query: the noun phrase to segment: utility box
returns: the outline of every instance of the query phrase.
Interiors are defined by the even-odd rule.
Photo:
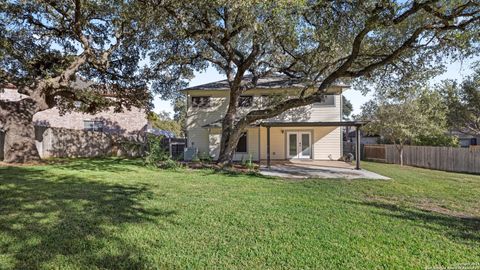
[[[196,158],[198,157],[198,149],[194,147],[186,147],[184,151],[184,161],[191,161]]]

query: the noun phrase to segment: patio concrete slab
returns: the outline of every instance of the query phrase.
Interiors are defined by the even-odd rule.
[[[355,170],[353,165],[351,164],[339,161],[286,161],[280,162],[272,162],[270,169],[263,165],[260,166],[260,172],[262,175],[269,176],[293,179],[322,178],[332,178],[355,179],[371,179],[388,180],[389,178],[363,169],[359,170]]]

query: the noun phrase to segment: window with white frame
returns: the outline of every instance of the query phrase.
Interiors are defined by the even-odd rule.
[[[319,106],[335,106],[335,95],[325,95],[323,101],[314,103],[314,105]]]
[[[93,120],[92,120],[84,120],[84,130],[91,131],[103,131],[103,126],[104,128],[103,121]]]
[[[205,108],[210,107],[210,99],[212,99],[208,96],[196,96],[191,98],[192,103],[192,107],[195,108]]]

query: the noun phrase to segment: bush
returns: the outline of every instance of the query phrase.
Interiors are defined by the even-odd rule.
[[[169,159],[159,162],[158,167],[159,167],[163,169],[174,169],[174,170],[182,168],[182,166],[179,162],[172,159]]]
[[[140,141],[133,140],[127,139],[123,139],[118,142],[117,143],[118,146],[117,153],[114,153],[114,155],[118,155],[119,154],[130,157],[136,157],[143,156],[145,153],[146,146],[144,142]]]
[[[213,160],[213,159],[208,153],[204,152],[203,152],[198,155],[198,159],[203,162],[212,162]]]
[[[164,137],[154,136],[149,134],[148,136],[147,134],[147,150],[144,161],[145,161],[145,164],[149,165],[158,166],[158,163],[170,159],[169,154],[166,150],[162,143],[162,138]]]
[[[252,170],[256,169],[255,168],[255,164],[252,161],[252,156],[250,153],[249,158],[246,163],[245,165],[247,169]]]

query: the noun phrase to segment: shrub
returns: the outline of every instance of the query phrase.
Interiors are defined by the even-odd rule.
[[[212,162],[213,160],[213,159],[208,153],[204,152],[203,152],[198,155],[198,159],[203,162]]]
[[[172,159],[167,159],[163,161],[161,161],[158,165],[159,167],[163,169],[174,169],[174,170],[182,168],[182,164],[177,161]]]
[[[252,161],[252,156],[250,153],[249,158],[247,161],[245,165],[247,169],[252,170],[254,170],[255,166],[255,165]]]
[[[201,161],[198,156],[198,155],[195,154],[192,158],[191,162],[196,163],[200,162]]]
[[[116,149],[118,153],[113,153],[114,155],[118,155],[120,154],[125,156],[134,157],[142,156],[145,154],[145,150],[146,146],[144,142],[140,141],[133,140],[127,139],[123,139],[118,142],[117,141],[118,148]]]
[[[162,143],[162,137],[152,135],[148,134],[150,135],[147,135],[147,150],[144,161],[148,165],[158,166],[159,161],[164,161],[171,158],[169,158],[169,154],[166,150]]]

